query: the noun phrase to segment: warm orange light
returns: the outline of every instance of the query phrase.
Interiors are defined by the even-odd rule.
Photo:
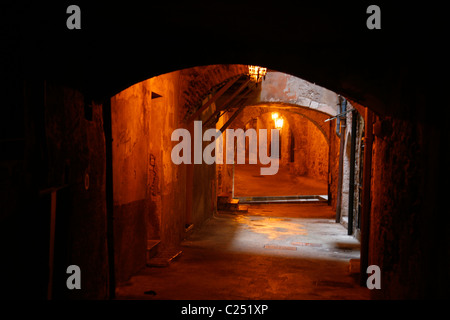
[[[277,112],[273,112],[272,115],[272,119],[274,120],[278,119],[279,115]]]
[[[279,118],[275,120],[275,128],[280,129],[283,127],[283,118]]]
[[[263,68],[263,67],[249,65],[248,67],[249,69],[249,75],[253,81],[258,82],[265,76],[267,72],[267,68]]]

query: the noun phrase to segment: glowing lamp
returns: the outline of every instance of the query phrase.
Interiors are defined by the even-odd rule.
[[[279,114],[277,112],[273,112],[272,115],[272,119],[275,120],[279,117]]]
[[[249,75],[252,80],[256,82],[258,82],[265,76],[267,72],[267,68],[263,68],[263,67],[249,65],[248,67],[249,71]]]
[[[280,129],[283,127],[283,118],[279,118],[275,120],[275,128]]]

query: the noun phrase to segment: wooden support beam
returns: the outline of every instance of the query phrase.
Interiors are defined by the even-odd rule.
[[[205,110],[221,96],[235,83],[239,80],[240,77],[237,77],[234,79],[229,80],[226,84],[215,93],[213,97],[212,97],[191,116],[188,121],[189,122],[193,121]]]
[[[245,105],[243,102],[241,105],[230,118],[220,129],[221,132],[223,133],[226,129],[231,123],[240,113],[243,109],[244,109]]]
[[[234,108],[238,108],[244,103],[248,100],[248,97],[252,92],[255,87],[254,85],[253,87],[249,88],[247,88],[246,92],[240,97],[239,98],[234,105]],[[211,120],[215,122],[214,123],[217,123],[218,119],[218,117],[217,117],[214,119]],[[209,122],[205,122],[206,127],[207,126],[213,124]],[[227,112],[227,108],[223,108],[225,109],[225,112]]]
[[[252,91],[255,87],[254,85],[253,87],[248,90],[241,99],[239,103],[238,104],[238,108],[236,111],[230,118],[222,127],[220,130],[223,133],[226,129],[231,123],[240,113],[244,108],[246,106],[245,102],[247,101],[248,97]]]
[[[221,104],[223,105],[219,107],[218,106],[215,112],[205,121],[205,124],[209,123],[211,120],[212,119],[216,117],[220,112],[224,110],[227,105],[245,88],[251,80],[249,79],[247,79],[231,96],[227,99],[225,103]]]

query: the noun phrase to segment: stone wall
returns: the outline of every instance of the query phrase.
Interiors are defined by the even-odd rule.
[[[131,275],[145,266],[147,240],[160,240],[159,251],[177,247],[184,236],[186,224],[200,225],[214,213],[216,203],[215,166],[203,164],[199,165],[173,164],[171,158],[172,147],[179,143],[171,140],[172,131],[179,128],[189,129],[193,140],[194,135],[192,122],[186,123],[185,118],[209,96],[211,92],[227,79],[240,76],[244,69],[240,66],[231,66],[223,65],[191,68],[166,74],[140,82],[117,94],[111,100],[113,148],[113,187],[115,230],[115,249],[116,277],[118,282],[126,281]],[[207,115],[216,107],[213,103],[202,115]]]
[[[171,161],[171,133],[179,126],[180,118],[179,82],[180,78],[179,73],[175,72],[157,77],[138,83],[111,98],[113,150],[113,171],[114,225],[116,277],[118,282],[122,282],[145,265],[147,240],[160,240],[165,245],[173,244],[180,240],[180,235],[185,221],[185,201],[183,201],[185,181],[185,175],[182,167],[173,165]],[[175,195],[182,199],[174,202]],[[156,92],[160,97],[152,98]]]
[[[298,175],[303,175],[327,182],[329,155],[328,157],[329,148],[328,144],[324,136],[312,122],[297,114],[291,116],[294,119],[293,132],[295,139],[295,160],[291,166],[291,172],[292,172]]]
[[[106,227],[106,195],[105,186],[106,180],[105,143],[103,125],[102,105],[94,104],[83,96],[79,91],[47,83],[46,88],[45,109],[45,123],[47,168],[46,183],[48,187],[57,189],[54,274],[53,296],[57,298],[84,299],[102,299],[108,297],[108,265]],[[66,287],[66,268],[73,264],[79,266],[82,272],[81,283],[82,290],[76,290],[68,291]],[[44,200],[45,194],[40,198]],[[34,239],[29,239],[31,244]]]
[[[338,97],[336,93],[307,81],[291,75],[284,73],[273,71],[267,73],[265,79],[261,84],[261,89],[260,102],[267,103],[283,103],[301,106],[325,113],[332,116],[337,115],[337,109]]]
[[[428,125],[390,118],[377,117],[373,130],[375,135],[373,152],[371,224],[369,246],[369,263],[380,266],[382,274],[382,290],[372,292],[374,298],[393,299],[400,299],[432,297],[443,297],[448,290],[445,286],[449,279],[449,250],[448,215],[444,209],[439,209],[439,192],[430,190],[435,186],[439,186],[444,180],[444,176],[437,180],[439,167],[431,167],[431,163],[436,161],[444,166],[445,152],[441,147],[442,137],[438,135],[436,128]]]

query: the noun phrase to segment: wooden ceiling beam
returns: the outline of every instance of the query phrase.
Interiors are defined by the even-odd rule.
[[[213,97],[210,99],[202,106],[189,118],[188,122],[190,122],[194,120],[205,110],[221,96],[235,83],[240,79],[240,77],[236,77],[236,78],[230,80],[215,93]]]
[[[222,105],[223,106],[217,107],[217,108],[215,112],[204,122],[207,123],[208,123],[214,118],[222,111],[223,111],[230,102],[246,87],[251,80],[249,79],[247,79]]]

